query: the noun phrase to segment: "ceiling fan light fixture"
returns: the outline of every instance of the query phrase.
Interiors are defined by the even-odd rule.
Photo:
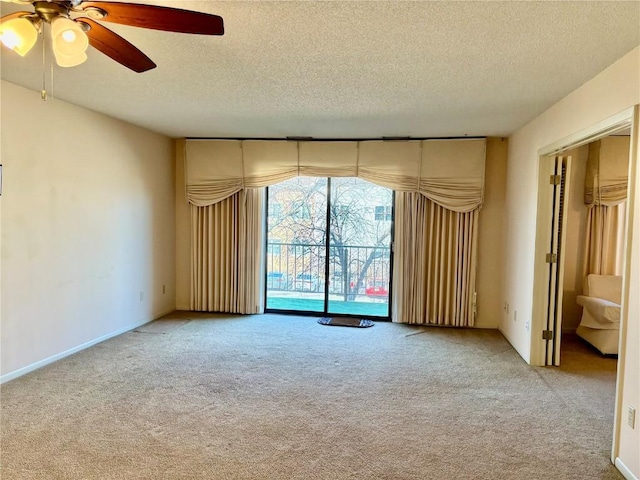
[[[77,55],[71,56],[64,55],[56,52],[54,48],[54,55],[56,59],[57,66],[68,68],[66,67],[74,67],[79,65],[85,62],[88,58],[85,52],[81,52],[81,53]]]
[[[31,49],[35,45],[38,35],[38,29],[28,18],[20,17],[3,22],[0,26],[0,41],[8,48],[14,51],[24,57]]]
[[[87,49],[89,44],[88,37],[80,25],[76,22],[70,19],[63,17],[57,17],[51,23],[51,33],[53,44],[53,49],[56,56],[73,57],[77,57],[84,53]]]
[[[90,44],[97,50],[124,66],[137,73],[145,72],[156,67],[155,63],[135,46],[115,32],[102,25],[101,21],[149,29],[179,33],[205,35],[224,35],[224,23],[221,16],[176,8],[118,1],[94,0],[1,0],[32,6],[34,11],[17,11],[0,17],[0,41],[21,55],[25,55],[33,46],[46,23],[50,24],[50,37],[43,39],[43,66],[46,59],[46,43],[50,39],[52,49],[58,65],[68,67],[79,65],[87,60],[86,52]]]

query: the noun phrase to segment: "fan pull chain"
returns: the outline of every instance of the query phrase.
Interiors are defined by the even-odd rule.
[[[51,98],[54,98],[54,66],[53,61],[50,65],[50,83],[51,87],[50,90],[50,94]]]
[[[44,23],[39,33],[42,35],[42,83],[41,98],[43,101],[47,101],[49,97],[47,90],[46,79],[46,65],[47,61],[46,56],[46,40],[47,36],[45,33],[45,25]],[[50,95],[53,99],[54,93],[54,65],[52,61],[50,64]]]
[[[44,33],[44,25],[42,31],[42,38],[43,36],[42,45],[42,83],[41,98],[43,101],[47,101],[46,80],[46,46],[45,44],[46,40],[46,36]]]

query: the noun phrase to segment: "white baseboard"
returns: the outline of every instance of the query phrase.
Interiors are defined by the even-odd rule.
[[[616,467],[622,474],[627,480],[638,480],[638,479],[629,469],[622,461],[618,456],[615,460],[615,465]]]
[[[66,357],[85,349],[104,341],[139,327],[148,323],[153,320],[146,320],[125,327],[84,343],[80,345],[67,350],[8,373],[4,375],[0,376],[0,384],[4,383],[24,375]]]

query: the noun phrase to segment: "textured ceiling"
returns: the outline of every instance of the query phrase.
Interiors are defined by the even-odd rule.
[[[88,62],[72,69],[54,68],[53,96],[174,137],[265,137],[310,136],[317,138],[369,138],[385,136],[423,137],[477,135],[507,136],[640,44],[640,1],[572,2],[448,2],[345,2],[228,2],[222,1],[138,1],[217,14],[225,18],[225,36],[213,37],[169,33],[104,23],[146,53],[159,67],[143,74],[135,74],[90,47]],[[37,46],[23,59],[3,48],[0,67],[2,79],[39,91],[43,82],[42,49]],[[12,4],[2,3],[2,15],[22,8]]]

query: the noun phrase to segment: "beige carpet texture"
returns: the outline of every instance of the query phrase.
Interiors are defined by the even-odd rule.
[[[577,479],[623,479],[609,461],[612,436],[616,359],[603,357],[577,339],[568,337],[563,348],[562,368],[529,367],[496,330],[419,327],[379,322],[372,328],[335,328],[319,325],[316,318],[277,315],[231,316],[176,312],[167,317],[107,341],[1,386],[1,479],[421,479]]]

